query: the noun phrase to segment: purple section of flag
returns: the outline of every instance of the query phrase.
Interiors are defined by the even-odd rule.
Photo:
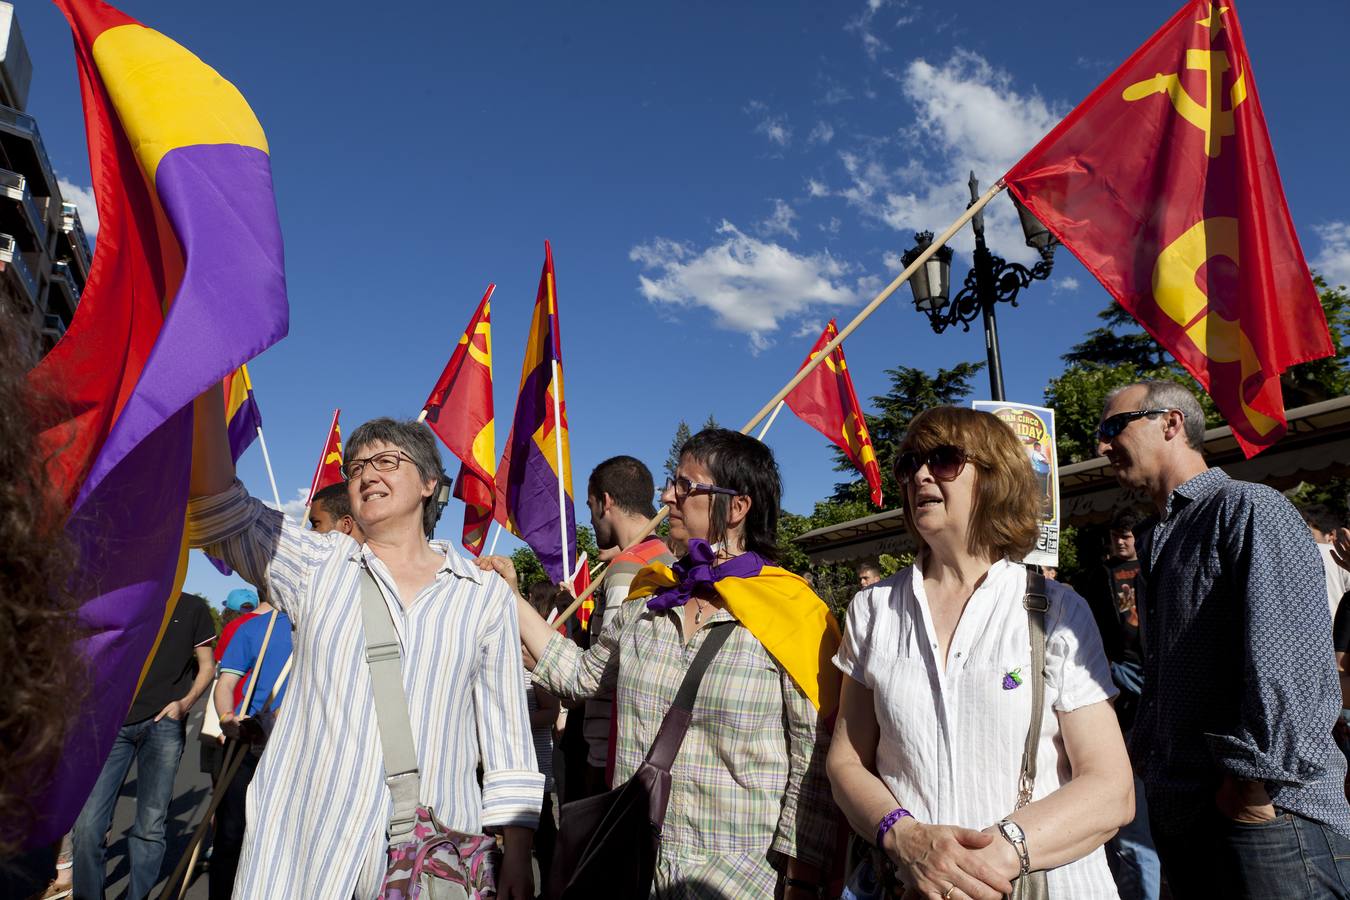
[[[510,452],[510,467],[506,482],[507,508],[520,536],[533,550],[552,582],[563,581],[563,554],[559,512],[559,482],[549,459],[533,439],[533,435],[544,421],[552,417],[551,400],[547,392],[552,375],[551,355],[552,339],[547,335],[530,334],[530,341],[548,341],[543,361],[523,381],[516,407]],[[573,565],[576,559],[576,530],[573,498],[565,494],[565,506],[568,564]],[[547,445],[553,450],[551,431]]]
[[[251,390],[247,397],[227,423],[228,438],[232,458],[236,463],[245,451],[257,437],[257,432],[261,424],[260,411]]]
[[[184,253],[184,275],[138,383],[96,459],[75,503],[76,510],[129,451],[168,418],[213,384],[284,336],[288,326],[283,254],[268,157],[260,150],[233,145],[199,145],[174,149],[162,158],[155,177],[156,190]]]
[[[183,409],[171,416],[129,452],[101,482],[67,524],[67,533],[78,555],[70,586],[81,602],[80,619],[87,636],[81,643],[79,657],[88,668],[87,693],[81,700],[57,773],[42,801],[27,838],[30,848],[58,840],[72,825],[95,782],[133,698],[141,669],[155,641],[167,602],[173,602],[172,592],[182,543],[191,459],[192,409]]]

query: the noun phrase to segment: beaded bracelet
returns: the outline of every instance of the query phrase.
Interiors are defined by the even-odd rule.
[[[911,813],[902,807],[898,807],[889,813],[880,821],[877,831],[876,846],[880,849],[884,844],[884,839],[886,835],[898,821],[905,817],[912,817]]]

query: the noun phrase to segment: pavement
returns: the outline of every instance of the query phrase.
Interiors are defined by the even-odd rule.
[[[163,890],[204,813],[210,797],[210,777],[200,771],[200,732],[205,702],[203,698],[189,714],[185,748],[176,779],[166,827],[167,846],[160,881],[149,896],[155,900]],[[120,793],[114,814],[107,853],[107,873],[106,893],[109,900],[120,900],[127,897],[129,873],[126,833],[134,821],[137,772],[134,763]],[[208,900],[207,876],[201,871],[190,884],[185,897],[189,900]]]

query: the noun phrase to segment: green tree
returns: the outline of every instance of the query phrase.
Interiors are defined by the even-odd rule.
[[[533,550],[526,546],[517,549],[510,555],[516,569],[521,591],[526,597],[534,584],[548,580],[547,575]],[[598,549],[593,533],[589,527],[581,526],[577,528],[577,540],[578,550],[587,554],[587,567],[594,568],[598,560]]]
[[[1350,394],[1350,355],[1345,352],[1350,346],[1350,294],[1345,286],[1330,287],[1323,277],[1314,273],[1314,282],[1317,288],[1335,353],[1331,356],[1294,366],[1280,377],[1286,409]]]
[[[666,479],[671,481],[675,476],[675,472],[679,464],[680,450],[693,435],[685,419],[681,419],[675,431],[664,467]]]

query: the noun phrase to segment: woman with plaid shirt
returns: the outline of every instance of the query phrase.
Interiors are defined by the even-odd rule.
[[[638,575],[626,606],[586,652],[560,636],[522,600],[520,607],[522,639],[537,661],[534,680],[559,697],[585,698],[615,686],[618,728],[614,782],[630,778],[646,754],[710,623],[733,620],[740,624],[710,666],[700,688],[689,730],[672,769],[672,794],[664,827],[652,894],[661,898],[766,898],[778,895],[794,900],[820,895],[827,857],[834,845],[836,814],[823,766],[829,739],[825,724],[837,700],[838,682],[826,661],[838,643],[838,630],[828,610],[799,577],[773,565],[781,483],[772,451],[755,439],[725,429],[707,429],[685,443],[675,476],[661,492],[670,512],[671,538],[690,543],[690,552],[671,569],[655,564]],[[511,579],[508,559],[484,560]]]

